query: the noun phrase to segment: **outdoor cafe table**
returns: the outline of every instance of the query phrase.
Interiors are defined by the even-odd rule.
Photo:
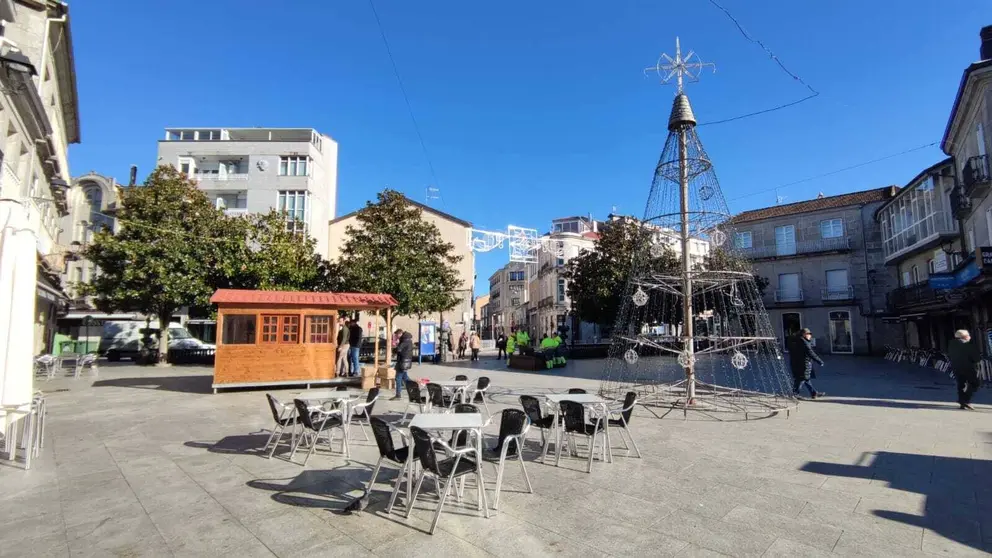
[[[350,405],[365,396],[363,392],[349,391],[341,391],[324,389],[322,390],[309,390],[301,392],[294,397],[306,401],[328,402],[332,401],[342,406],[342,423],[344,426],[345,435],[350,442]],[[350,449],[346,443],[346,456],[350,456]]]
[[[450,391],[454,394],[460,394],[461,403],[466,403],[467,392],[472,383],[471,381],[453,380],[451,381],[441,381],[433,382]]]
[[[483,511],[483,497],[484,483],[482,475],[482,445],[484,421],[481,413],[420,413],[413,417],[408,426],[421,428],[426,431],[454,431],[467,430],[475,432],[476,450],[476,471],[478,475],[478,510]],[[407,507],[413,507],[412,498]],[[485,513],[488,519],[488,507]]]
[[[560,422],[560,402],[566,400],[575,402],[588,407],[599,407],[604,415],[602,419],[605,424],[604,428],[606,451],[608,462],[612,462],[612,455],[609,428],[608,404],[609,400],[593,394],[579,394],[558,393],[545,395],[546,400],[553,403],[556,451],[561,443],[562,429]],[[542,463],[544,462],[547,454],[548,447],[551,441],[549,436],[542,451]],[[591,442],[589,451],[593,452],[593,446]],[[571,449],[574,455],[574,448]]]

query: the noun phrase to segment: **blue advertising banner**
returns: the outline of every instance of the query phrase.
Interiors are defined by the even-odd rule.
[[[959,288],[967,284],[977,277],[982,273],[983,267],[990,267],[988,266],[983,266],[981,260],[977,259],[973,259],[964,266],[952,273],[935,273],[930,275],[928,285],[935,290],[943,290]],[[984,255],[983,250],[987,250],[992,255],[992,249],[979,249],[980,256]]]
[[[422,357],[427,356],[432,356],[436,354],[437,346],[437,326],[436,322],[429,321],[419,322],[419,332],[418,336],[419,342],[419,353],[418,362],[422,362]]]

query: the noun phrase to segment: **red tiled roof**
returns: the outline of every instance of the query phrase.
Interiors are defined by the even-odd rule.
[[[397,302],[390,294],[313,292],[269,291],[230,289],[218,289],[211,297],[210,302],[216,304],[274,304],[293,305],[334,306],[348,309],[381,308],[396,306]]]
[[[887,186],[887,187],[820,198],[806,201],[780,205],[742,212],[731,219],[733,223],[742,223],[811,212],[832,209],[841,207],[885,201],[894,197],[899,190],[898,186]]]

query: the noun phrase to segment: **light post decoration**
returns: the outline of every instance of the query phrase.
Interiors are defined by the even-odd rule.
[[[684,88],[685,82],[697,81],[700,72],[713,64],[700,62],[693,52],[683,55],[677,38],[674,58],[663,54],[656,65],[646,70],[657,72],[664,84],[674,80],[677,88],[668,123],[669,134],[654,174],[623,297],[615,326],[601,388],[603,395],[621,398],[627,391],[636,391],[642,403],[706,412],[770,413],[795,405],[791,382],[748,259],[734,244],[734,225],[711,163],[695,131],[696,120]],[[678,259],[677,270],[668,263]]]

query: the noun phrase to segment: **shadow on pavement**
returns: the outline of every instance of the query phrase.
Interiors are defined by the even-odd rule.
[[[187,447],[205,449],[209,452],[213,453],[228,454],[263,455],[263,448],[270,436],[271,432],[266,431],[264,432],[255,433],[244,435],[237,435],[227,436],[216,442],[204,442],[190,441],[183,443]]]
[[[920,494],[926,497],[923,515],[884,509],[874,509],[870,512],[878,517],[916,527],[922,527],[954,542],[984,551],[992,549],[992,539],[987,546],[983,539],[980,519],[992,501],[992,493],[986,490],[984,481],[992,474],[992,461],[979,459],[889,452],[883,451],[863,454],[860,464],[851,465],[823,462],[808,462],[799,470],[824,475],[877,480],[888,488]]]
[[[198,375],[180,376],[149,377],[132,377],[98,380],[93,382],[93,387],[124,387],[142,389],[160,390],[187,393],[208,394],[212,393],[213,375]]]
[[[357,495],[371,475],[369,467],[363,463],[348,461],[343,465],[334,469],[304,470],[294,477],[281,479],[257,479],[245,483],[251,488],[273,492],[272,499],[280,503],[298,507],[323,508],[332,511],[340,511]],[[398,471],[385,465],[380,471],[377,481],[377,486],[389,486],[382,484],[393,480]],[[391,492],[391,486],[389,491],[373,490],[370,507],[383,500],[387,502]]]

